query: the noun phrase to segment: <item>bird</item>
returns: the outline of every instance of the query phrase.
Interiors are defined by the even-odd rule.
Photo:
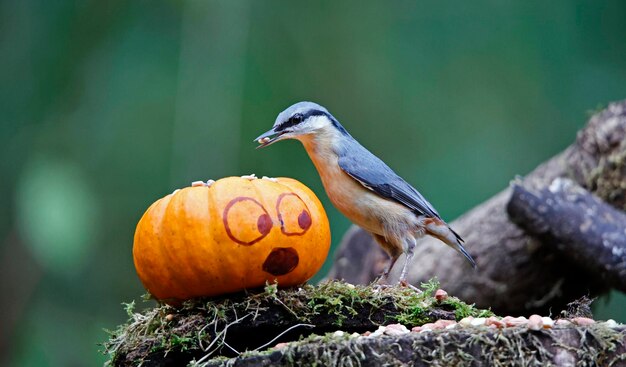
[[[332,114],[324,107],[316,103],[304,101],[293,104],[278,115],[272,128],[255,139],[259,144],[256,148],[262,148],[286,139],[295,139],[301,142],[318,172],[325,190],[332,204],[345,216],[355,224],[371,234],[375,240],[390,257],[390,262],[383,272],[379,281],[386,282],[393,267],[400,256],[405,253],[405,260],[398,282],[403,285],[408,285],[406,278],[409,265],[413,257],[417,239],[425,235],[433,236],[460,253],[468,260],[472,267],[476,269],[476,262],[463,246],[464,240],[444,221],[436,210],[424,197],[421,193],[392,170],[389,166],[354,139]]]

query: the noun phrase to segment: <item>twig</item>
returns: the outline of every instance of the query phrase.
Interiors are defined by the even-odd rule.
[[[290,327],[279,334],[274,338],[265,344],[256,348],[254,351],[257,351],[266,347],[271,344],[285,334],[293,329],[297,327],[303,326],[310,327],[315,327],[315,325],[307,324],[297,324]]]
[[[215,338],[213,340],[207,347],[204,351],[208,353],[205,355],[196,362],[196,364],[202,363],[212,355],[219,347],[219,346],[211,351],[209,351],[217,341],[221,339],[221,343],[225,344],[224,341],[226,333],[229,327],[236,324],[240,322],[246,318],[252,315],[252,313],[250,313],[226,325],[223,330],[216,334]]]

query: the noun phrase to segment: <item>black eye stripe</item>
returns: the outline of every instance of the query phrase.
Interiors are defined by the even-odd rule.
[[[275,131],[281,131],[285,129],[296,125],[306,120],[310,117],[315,116],[327,116],[332,122],[333,118],[328,113],[320,110],[309,110],[303,114],[301,113],[297,113],[292,116],[286,121],[285,121],[275,128]]]

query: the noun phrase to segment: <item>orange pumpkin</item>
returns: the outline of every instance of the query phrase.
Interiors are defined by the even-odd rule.
[[[268,282],[276,281],[281,286],[291,286],[304,283],[320,269],[328,254],[330,243],[330,232],[327,216],[319,200],[311,190],[296,180],[288,178],[266,179],[253,179],[231,177],[218,180],[209,186],[186,187],[160,199],[150,206],[137,225],[134,239],[133,254],[135,266],[140,279],[148,291],[157,298],[174,302],[200,296],[213,296],[261,286]]]

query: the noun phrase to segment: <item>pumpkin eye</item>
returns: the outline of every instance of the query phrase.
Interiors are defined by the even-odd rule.
[[[270,233],[273,223],[271,217],[261,203],[254,199],[249,197],[237,197],[229,202],[224,210],[223,217],[223,222],[228,236],[234,241],[239,244],[248,246],[252,245],[261,240]]]
[[[312,226],[312,218],[309,209],[299,196],[294,193],[285,193],[280,195],[277,201],[277,207],[278,218],[281,224],[281,229],[282,233],[288,236],[297,235],[302,235]]]

